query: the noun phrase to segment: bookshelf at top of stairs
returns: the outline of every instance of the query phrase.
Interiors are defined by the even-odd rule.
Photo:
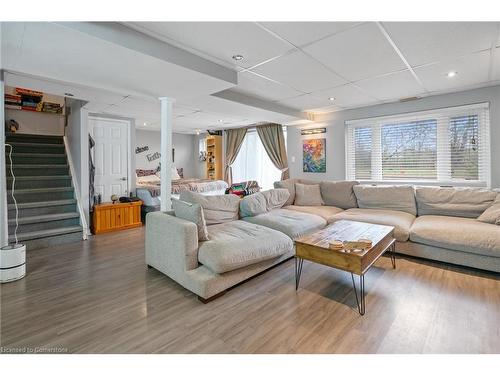
[[[28,250],[53,246],[82,240],[83,230],[80,224],[80,218],[62,136],[53,136],[15,133],[6,133],[6,143],[12,145],[12,159],[15,178],[14,196],[18,204],[18,242],[26,244]],[[5,150],[7,185],[9,243],[15,242],[14,231],[16,226],[15,215],[15,207],[11,192],[12,184],[9,155],[9,146]]]

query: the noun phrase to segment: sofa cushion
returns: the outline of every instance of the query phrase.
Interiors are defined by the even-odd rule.
[[[361,208],[375,209],[390,210],[406,212],[413,215],[417,214],[414,192],[413,186],[409,185],[380,186],[360,185],[355,185],[353,188],[357,199],[358,207]]]
[[[286,209],[312,214],[319,216],[326,220],[329,223],[333,221],[333,216],[343,211],[343,209],[337,207],[331,206],[302,206],[290,205],[283,207]]]
[[[272,189],[261,192],[264,197],[266,201],[266,205],[267,211],[283,207],[290,195],[288,189]]]
[[[415,193],[418,209],[418,215],[434,215],[453,216],[473,218],[478,218],[487,208],[491,206],[498,193],[494,191],[477,188],[452,188],[430,187],[417,187]]]
[[[323,201],[325,205],[338,207],[343,209],[356,208],[357,206],[357,202],[355,194],[352,186],[360,184],[356,181],[322,181],[320,184],[320,188]]]
[[[294,204],[300,206],[319,206],[323,205],[323,201],[321,196],[320,185],[318,184],[313,185],[297,183],[295,185],[295,199]]]
[[[290,195],[289,196],[284,205],[286,206],[289,205],[293,204],[295,199],[295,187],[296,179],[289,179],[285,180],[279,181],[274,182],[274,188],[279,189],[283,188],[288,190]]]
[[[500,257],[500,226],[481,222],[474,219],[466,218],[431,215],[425,215],[417,218],[412,226],[410,234],[410,240],[414,242],[437,247],[495,257]]]
[[[415,216],[406,212],[401,211],[374,209],[353,208],[340,213],[336,215],[332,218],[332,222],[340,220],[348,220],[364,222],[368,223],[386,225],[395,227],[394,234],[395,239],[400,242],[404,242],[408,240],[411,226],[415,219]]]
[[[197,225],[198,235],[198,241],[205,241],[209,239],[207,229],[206,222],[204,217],[203,208],[199,204],[195,203],[190,203],[182,201],[178,199],[172,199],[172,207],[174,211],[176,217],[193,222]]]
[[[240,198],[234,194],[218,195],[209,196],[185,190],[181,191],[179,199],[186,202],[195,203],[200,204],[203,209],[206,222],[207,225],[210,225],[230,222],[234,220],[238,220]]]
[[[240,217],[255,216],[267,212],[272,209],[281,208],[285,203],[289,197],[289,191],[286,189],[273,189],[252,194],[245,197],[240,201]]]
[[[265,227],[238,220],[227,223],[210,226],[208,228],[210,240],[200,243],[198,251],[198,261],[216,273],[222,273],[245,267],[254,264],[281,256],[293,249],[293,243],[289,237],[282,233]]]
[[[245,217],[243,220],[256,224],[262,225],[279,231],[289,236],[290,238],[295,239],[301,236],[323,228],[327,224],[326,220],[319,216],[282,208],[269,211],[267,213],[252,217]]]

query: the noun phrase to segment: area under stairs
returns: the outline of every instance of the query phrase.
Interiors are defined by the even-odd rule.
[[[72,242],[81,241],[83,235],[80,218],[62,136],[54,136],[11,133],[6,135],[6,142],[13,147],[12,153],[13,169],[16,180],[14,194],[18,204],[18,228],[17,232],[18,242],[26,244],[27,251]],[[15,242],[14,233],[16,224],[15,217],[15,207],[11,192],[12,180],[9,157],[9,148],[6,147],[6,160],[9,243]]]

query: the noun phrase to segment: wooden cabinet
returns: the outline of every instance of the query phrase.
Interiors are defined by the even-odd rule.
[[[223,180],[223,168],[222,157],[223,153],[222,146],[222,136],[217,136],[211,135],[206,138],[207,157],[206,164],[206,175],[208,179],[217,180]]]
[[[141,217],[141,211],[142,201],[137,202],[123,203],[105,203],[94,206],[92,226],[92,232],[95,234],[114,231],[142,226]]]

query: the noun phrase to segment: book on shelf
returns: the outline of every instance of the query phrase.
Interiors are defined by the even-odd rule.
[[[22,109],[22,106],[21,105],[17,105],[7,104],[6,102],[5,107],[5,109],[14,109],[18,110]]]
[[[37,108],[36,107],[24,106],[24,105],[20,108],[23,110],[31,111],[36,112],[37,110]]]
[[[37,97],[43,97],[43,92],[36,91],[27,89],[21,88],[16,87],[15,90],[18,95],[23,95]]]

